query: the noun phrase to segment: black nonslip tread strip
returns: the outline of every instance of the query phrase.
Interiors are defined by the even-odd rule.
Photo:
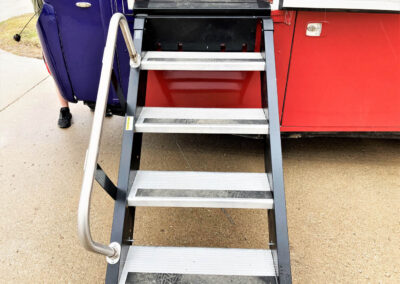
[[[228,119],[178,119],[156,118],[144,118],[143,123],[167,124],[205,124],[209,125],[216,124],[220,125],[223,124],[231,124],[238,125],[242,124],[251,125],[257,124],[255,125],[267,125],[268,121],[263,119],[257,120],[248,120],[244,119],[240,120]]]
[[[210,283],[215,284],[221,283],[238,284],[273,284],[277,283],[275,277],[268,276],[236,276],[214,275],[185,274],[178,274],[156,273],[128,273],[126,283],[145,284],[206,284]]]
[[[227,198],[250,199],[272,199],[272,193],[269,191],[248,191],[226,190],[198,190],[166,189],[146,189],[138,188],[135,197],[189,197],[212,198]]]

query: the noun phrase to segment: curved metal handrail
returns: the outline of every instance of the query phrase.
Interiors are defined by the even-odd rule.
[[[117,243],[112,243],[108,245],[101,244],[93,241],[90,230],[90,205],[92,189],[97,166],[97,161],[104,117],[108,99],[108,95],[115,52],[115,48],[118,31],[118,27],[120,27],[130,56],[130,67],[135,68],[140,67],[140,56],[136,51],[128,25],[127,21],[124,15],[120,13],[116,13],[112,17],[110,21],[107,38],[102,61],[102,67],[97,96],[96,105],[89,144],[86,155],[83,180],[79,204],[78,215],[78,232],[79,238],[82,244],[86,249],[106,256],[109,263],[115,263],[119,261],[121,246]]]

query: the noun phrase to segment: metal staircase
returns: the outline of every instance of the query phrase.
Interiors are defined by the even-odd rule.
[[[131,37],[125,17],[121,14],[115,14],[112,18],[103,59],[103,65],[91,137],[85,163],[85,171],[78,215],[78,229],[81,242],[87,249],[107,256],[108,265],[106,279],[108,283],[291,283],[291,276],[283,176],[273,34],[273,23],[269,16],[269,6],[268,2],[248,0],[243,7],[231,3],[213,4],[214,10],[200,1],[189,7],[180,1],[142,1],[135,1],[134,38]],[[246,249],[174,247],[146,247],[132,245],[135,210],[139,206],[230,208],[251,208],[268,210],[269,226],[269,249]],[[142,133],[250,134],[256,134],[265,136],[265,173],[237,173],[173,171],[139,171]],[[263,86],[261,96],[264,108],[256,109],[192,108],[171,108],[145,107],[146,70],[222,71],[260,71]],[[172,18],[175,22],[180,16],[185,21],[207,20],[214,21],[223,20],[244,21],[244,25],[262,22],[263,52],[209,52],[192,51],[185,52],[142,50],[143,46],[152,46],[157,20],[165,21]],[[121,103],[126,110],[118,183],[115,187],[97,163],[98,150],[110,82],[118,24],[121,28],[132,60],[127,100]],[[90,196],[95,178],[115,201],[111,245],[104,245],[94,242],[91,237],[89,223]],[[195,49],[203,49],[201,43]]]

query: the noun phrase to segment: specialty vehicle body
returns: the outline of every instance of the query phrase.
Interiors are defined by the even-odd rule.
[[[303,0],[274,0],[272,7],[272,16],[275,26],[275,49],[281,132],[335,133],[352,132],[374,132],[398,134],[400,130],[400,40],[400,0],[341,0],[333,1]],[[90,105],[95,102],[101,67],[101,60],[110,18],[115,12],[122,12],[127,18],[131,29],[133,25],[134,17],[128,0],[102,0],[90,1],[90,7],[78,7],[77,3],[64,0],[45,0],[37,25],[47,64],[63,96],[70,102],[83,101]],[[149,71],[146,101],[146,106],[215,107],[261,107],[259,95],[260,79],[256,72],[239,72],[215,76],[211,73],[206,76],[200,72],[182,75],[179,71]],[[129,70],[127,50],[119,34],[114,65],[115,78],[126,97]],[[114,86],[110,91],[109,103],[117,113],[118,99]],[[221,42],[221,50],[230,51],[230,46]],[[185,50],[188,46],[176,44],[175,49]],[[185,32],[178,25],[175,32]],[[259,48],[260,42],[254,42],[255,48]],[[195,32],[187,29],[186,33]]]
[[[98,1],[69,3],[65,1],[48,0],[44,3],[38,24],[46,61],[64,97],[70,101],[83,101],[91,106],[96,105],[85,166],[78,212],[78,232],[81,243],[87,250],[106,256],[108,264],[106,283],[165,283],[166,279],[172,283],[292,283],[281,149],[281,132],[324,133],[400,133],[399,57],[400,45],[399,1],[387,0],[298,1],[286,0],[272,4],[262,0],[213,1],[209,0],[183,1],[177,0]],[[135,207],[151,207],[243,208],[268,210],[268,249],[136,246],[134,240]],[[265,173],[177,171],[144,171],[140,168],[142,133],[170,133],[259,135],[265,142]],[[125,116],[117,186],[110,180],[97,161],[106,106]],[[94,179],[115,201],[110,245],[98,243],[91,238],[89,217],[91,195]]]

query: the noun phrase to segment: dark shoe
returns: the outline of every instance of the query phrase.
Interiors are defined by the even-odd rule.
[[[113,116],[113,114],[111,110],[112,109],[107,108],[106,110],[105,117],[109,117]]]
[[[60,113],[58,122],[58,126],[61,128],[67,128],[71,126],[71,122],[72,116],[68,107],[64,107],[60,109]]]

